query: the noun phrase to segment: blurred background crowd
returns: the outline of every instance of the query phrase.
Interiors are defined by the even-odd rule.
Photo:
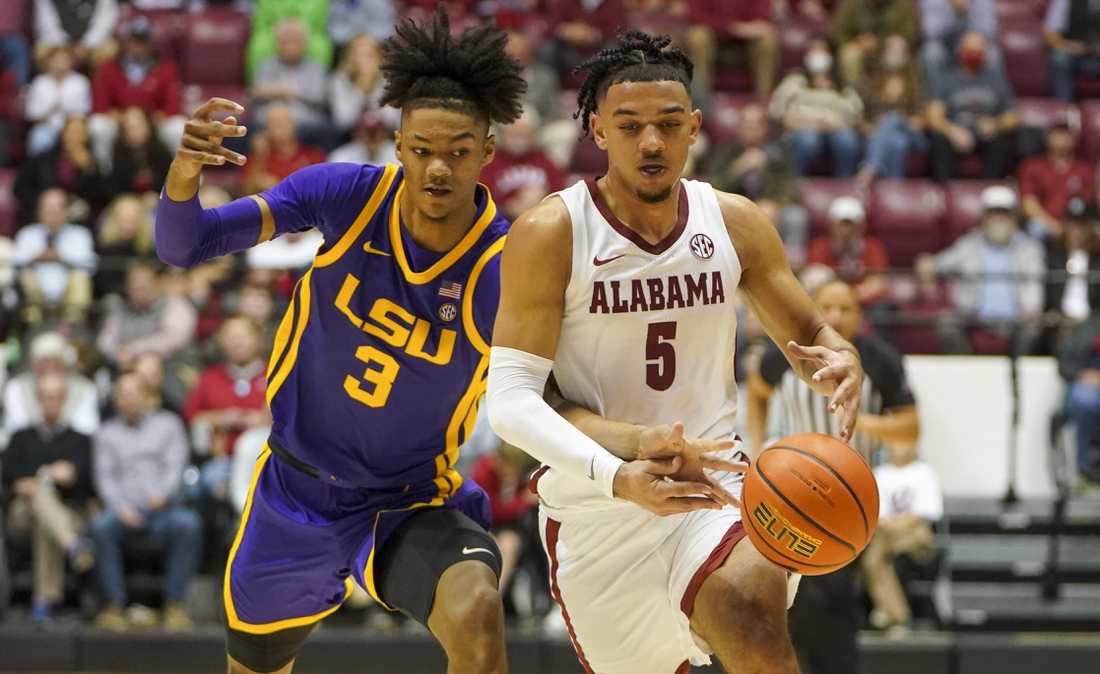
[[[196,576],[220,574],[270,420],[265,404],[266,360],[293,288],[322,242],[319,232],[287,235],[244,253],[185,270],[160,265],[153,249],[155,206],[187,115],[209,96],[242,102],[248,137],[226,141],[249,158],[244,168],[208,167],[199,199],[206,208],[268,189],[297,169],[324,161],[395,163],[393,136],[400,112],[377,107],[382,86],[379,46],[401,17],[425,17],[439,3],[426,0],[5,0],[0,3],[0,380],[3,407],[0,503],[16,595],[34,621],[47,625],[60,605],[91,586],[96,625],[118,630],[155,624],[180,630],[189,628],[188,586]],[[1100,420],[1100,294],[1096,164],[1100,157],[1099,2],[1080,0],[452,0],[454,29],[495,17],[530,86],[520,121],[498,130],[498,156],[481,176],[504,213],[513,218],[555,190],[606,171],[606,158],[572,118],[581,78],[572,68],[630,27],[671,34],[696,63],[693,96],[705,122],[684,175],[753,199],[775,222],[793,266],[820,304],[833,301],[835,323],[906,354],[1060,354],[1070,390],[1066,409],[1079,425],[1081,474],[1100,480],[1100,457],[1090,443]],[[483,433],[470,442],[465,469],[493,496],[495,525],[504,553],[508,608],[522,618],[542,617],[550,605],[526,479],[532,468],[526,455]],[[750,312],[742,307],[738,378],[762,385],[764,405],[784,373],[768,366],[768,340]],[[879,557],[927,545],[931,529],[898,525],[894,547],[876,548]],[[875,603],[883,626],[906,624],[909,614],[879,588]],[[934,477],[919,469],[929,501],[916,520],[933,522],[943,510]],[[912,432],[883,465],[911,466]],[[138,577],[146,567],[159,570],[156,584],[143,586]],[[894,387],[896,408],[915,405]],[[382,627],[393,617],[369,614]]]

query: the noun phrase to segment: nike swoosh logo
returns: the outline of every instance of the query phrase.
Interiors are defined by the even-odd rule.
[[[464,547],[462,551],[464,555],[467,555],[479,552],[483,552],[488,554],[492,556],[495,556],[491,550],[484,548],[474,548]]]
[[[385,256],[391,256],[391,254],[384,251],[379,250],[373,247],[371,242],[368,241],[363,247],[364,251],[368,253]]]
[[[595,481],[594,468],[594,457],[589,460],[588,466],[588,476],[591,480]]]
[[[599,259],[598,256],[594,256],[593,261],[594,266],[602,266],[614,261],[624,256],[622,254],[603,260]]]

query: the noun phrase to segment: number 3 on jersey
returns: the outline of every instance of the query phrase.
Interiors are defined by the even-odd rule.
[[[675,340],[677,323],[672,322],[649,323],[646,344],[646,382],[649,387],[658,391],[664,391],[671,387],[675,379],[676,365],[675,347],[668,341],[661,340]]]

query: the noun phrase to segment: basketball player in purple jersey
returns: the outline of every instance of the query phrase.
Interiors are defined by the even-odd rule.
[[[495,154],[489,124],[511,122],[518,116],[524,85],[519,63],[504,53],[505,35],[490,23],[452,37],[446,13],[427,25],[402,24],[383,46],[386,86],[382,102],[403,109],[395,150],[402,167],[326,163],[301,170],[267,192],[206,211],[195,198],[203,165],[243,164],[244,158],[221,146],[222,137],[245,135],[233,115],[221,123],[210,119],[216,111],[244,112],[239,104],[213,98],[195,113],[175,158],[158,208],[156,242],[160,258],[183,268],[248,248],[280,234],[318,228],[326,241],[294,291],[292,303],[280,326],[269,366],[267,395],[273,418],[272,434],[257,465],[242,521],[229,556],[224,589],[230,674],[289,672],[300,647],[317,623],[341,605],[356,580],[385,606],[401,610],[427,626],[445,647],[451,674],[505,673],[502,605],[497,590],[501,556],[488,533],[489,505],[484,491],[454,471],[459,447],[472,429],[486,384],[490,340],[499,293],[498,270],[507,224],[477,178]]]

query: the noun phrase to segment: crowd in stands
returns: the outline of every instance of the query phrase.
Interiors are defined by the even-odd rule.
[[[248,157],[244,168],[209,167],[199,197],[206,208],[265,190],[300,168],[325,161],[395,163],[393,136],[401,113],[378,106],[382,85],[379,44],[398,20],[434,12],[436,0],[3,0],[0,4],[0,342],[4,445],[0,502],[11,543],[33,559],[32,618],[45,623],[77,575],[91,570],[102,601],[96,624],[112,630],[150,623],[157,615],[129,612],[124,560],[143,537],[158,540],[164,557],[163,626],[186,629],[185,590],[196,569],[223,563],[250,469],[271,419],[264,405],[265,363],[293,288],[323,240],[318,231],[283,236],[243,254],[184,270],[163,266],[152,250],[156,203],[187,116],[210,95],[241,101],[248,135],[225,143]],[[503,212],[513,218],[552,192],[606,171],[606,158],[572,118],[581,76],[573,68],[630,27],[671,34],[695,61],[694,101],[704,113],[704,131],[684,173],[754,200],[776,224],[792,264],[806,279],[838,276],[852,285],[867,319],[862,329],[910,353],[1051,353],[1082,324],[1095,332],[1073,340],[1078,349],[1071,406],[1083,422],[1100,428],[1100,331],[1091,321],[1100,267],[1095,163],[1100,152],[1100,64],[1100,3],[1083,0],[449,0],[455,30],[493,17],[509,34],[508,46],[529,84],[520,121],[498,130],[498,155],[482,176]],[[530,499],[521,489],[528,466],[506,449],[472,468],[507,502],[493,509],[502,551],[531,543]],[[745,319],[740,377],[753,375],[763,331]],[[1086,442],[1081,464],[1100,476],[1100,455]]]

